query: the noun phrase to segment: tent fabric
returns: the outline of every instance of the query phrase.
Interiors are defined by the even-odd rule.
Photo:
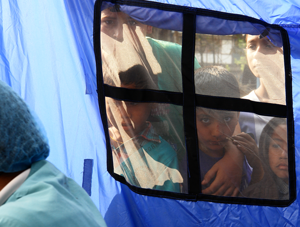
[[[48,136],[50,147],[50,155],[48,159],[67,175],[82,186],[84,174],[91,176],[91,197],[104,217],[108,226],[241,226],[247,225],[252,226],[297,226],[299,222],[299,193],[300,172],[299,168],[300,128],[299,103],[300,79],[300,33],[299,18],[300,5],[296,0],[292,1],[281,0],[276,2],[268,0],[245,3],[237,0],[191,1],[159,1],[163,3],[175,4],[249,16],[273,24],[278,24],[285,28],[289,35],[291,50],[291,60],[293,87],[293,101],[295,128],[295,151],[297,186],[297,200],[289,206],[284,208],[261,206],[254,206],[223,204],[210,202],[200,202],[166,199],[140,195],[130,191],[128,187],[114,180],[107,172],[105,139],[98,106],[96,82],[96,71],[93,47],[93,20],[94,0],[34,1],[8,0],[2,0],[0,6],[0,26],[1,30],[0,43],[1,48],[0,61],[1,79],[13,88],[28,104],[39,117],[44,125]],[[88,174],[84,173],[84,166],[85,160],[93,160],[93,171]]]

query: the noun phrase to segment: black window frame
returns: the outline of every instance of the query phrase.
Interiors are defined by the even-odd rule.
[[[273,25],[247,16],[202,9],[151,2],[135,0],[126,1],[118,0],[96,0],[94,8],[94,26],[93,31],[94,47],[96,63],[97,88],[100,113],[106,138],[107,160],[107,170],[114,179],[126,185],[133,191],[139,194],[150,196],[192,201],[206,201],[222,203],[252,205],[283,207],[290,205],[296,198],[296,175],[295,171],[294,130],[291,66],[289,37],[287,31],[282,27],[278,25]],[[196,125],[195,120],[195,109],[197,106],[236,111],[252,112],[268,116],[284,117],[287,119],[288,135],[289,175],[289,184],[290,200],[274,200],[233,197],[216,196],[201,194],[199,159],[198,155],[196,127],[191,127],[188,125]],[[194,66],[196,23],[196,19],[197,15],[208,16],[227,20],[248,22],[258,24],[278,30],[281,34],[283,42],[285,74],[286,106],[282,105],[266,103],[260,103],[247,100],[223,97],[214,97],[195,94],[194,79]],[[179,12],[183,14],[182,66],[181,67],[183,78],[182,82],[183,88],[183,93],[176,92],[141,90],[133,90],[117,87],[110,86],[103,83],[102,70],[100,30],[101,24],[101,8],[102,2],[108,2],[120,5],[136,6],[163,10],[168,11]],[[188,194],[179,193],[141,188],[128,184],[124,177],[114,173],[113,168],[113,162],[109,136],[105,104],[105,97],[109,97],[122,100],[167,103],[183,106],[183,116],[188,162],[189,180],[188,184],[189,188]],[[141,101],[139,97],[144,97]]]

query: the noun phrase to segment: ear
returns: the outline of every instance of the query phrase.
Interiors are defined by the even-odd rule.
[[[147,25],[147,33],[145,34],[152,34],[153,27],[149,25]]]

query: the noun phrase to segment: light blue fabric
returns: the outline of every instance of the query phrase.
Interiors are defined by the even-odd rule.
[[[249,16],[273,24],[279,24],[287,30],[291,46],[291,57],[293,88],[295,128],[295,149],[297,185],[297,199],[293,204],[286,208],[221,204],[208,202],[179,201],[139,195],[130,191],[127,187],[115,181],[107,172],[105,141],[99,111],[96,89],[95,65],[93,47],[93,14],[94,0],[35,1],[7,0],[2,0],[0,4],[0,73],[0,79],[9,84],[29,105],[37,114],[43,123],[47,132],[51,151],[49,159],[61,170],[78,183],[82,183],[84,159],[94,159],[91,198],[104,216],[109,226],[233,226],[298,226],[300,222],[299,212],[300,194],[299,186],[300,180],[300,103],[299,99],[300,83],[300,3],[295,0],[265,0],[259,1],[219,0],[202,1],[186,0],[156,0],[161,2],[200,8]],[[141,14],[140,19],[147,20]]]
[[[107,227],[100,213],[89,197],[87,193],[76,183],[72,179],[68,178],[57,169],[49,162],[43,160],[35,163],[31,167],[30,173],[25,181],[8,199],[0,208],[0,226],[19,227],[41,227],[39,226],[48,227],[60,227],[81,227],[85,226],[94,227]]]

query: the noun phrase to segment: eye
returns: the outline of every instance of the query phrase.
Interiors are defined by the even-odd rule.
[[[104,23],[106,25],[111,26],[115,24],[115,20],[107,19],[105,20],[103,20],[102,23]]]
[[[232,119],[232,117],[224,117],[223,119],[225,123],[227,123],[231,121]]]
[[[201,118],[200,121],[205,124],[209,124],[210,123],[210,119],[208,118]]]
[[[128,25],[132,26],[136,26],[137,24],[138,23],[134,20],[128,20]]]
[[[277,149],[280,148],[280,145],[279,145],[275,143],[274,144],[273,142],[272,147]]]
[[[273,49],[274,47],[274,45],[270,42],[269,42],[264,46],[269,49]]]
[[[247,49],[254,50],[256,50],[256,45],[252,44],[248,44]]]

